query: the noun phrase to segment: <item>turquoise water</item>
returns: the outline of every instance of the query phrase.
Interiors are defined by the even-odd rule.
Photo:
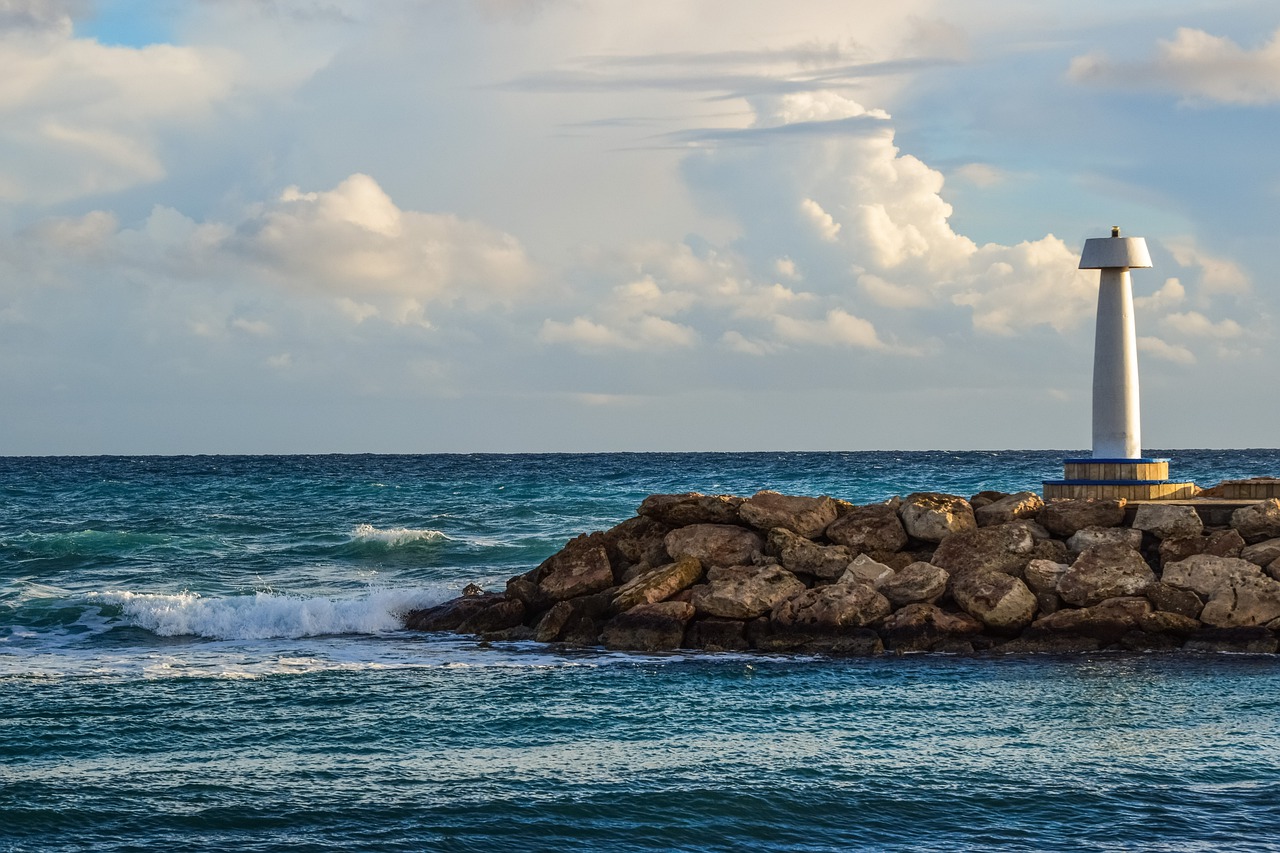
[[[621,522],[650,492],[779,490],[868,501],[923,488],[1016,490],[1058,476],[1064,451],[994,453],[702,454],[503,456],[385,456],[0,459],[0,850],[564,850],[938,850],[1280,850],[1280,660],[1234,655],[838,659],[694,654],[643,656],[411,634],[401,630],[398,613],[451,597],[470,581],[492,588],[543,559],[572,535]],[[1204,483],[1280,469],[1280,451],[1175,452],[1176,472]]]

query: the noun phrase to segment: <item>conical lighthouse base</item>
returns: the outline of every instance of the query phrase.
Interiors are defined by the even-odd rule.
[[[1072,498],[1123,498],[1127,500],[1175,500],[1195,497],[1199,490],[1193,482],[1173,481],[1169,479],[1169,459],[1159,458],[1101,459],[1095,458],[1064,459],[1064,480],[1043,481],[1043,495],[1045,500]]]

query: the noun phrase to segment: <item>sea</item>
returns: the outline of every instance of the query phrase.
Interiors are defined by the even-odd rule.
[[[913,491],[1037,490],[1075,451],[508,455],[385,455],[0,458],[0,851],[597,851],[1280,850],[1280,658],[1256,655],[1099,653],[1075,656],[917,655],[858,658],[702,653],[634,654],[407,632],[401,614],[457,596],[471,582],[491,591],[548,557],[572,536],[621,523],[649,493],[694,491],[748,495],[762,488],[866,503]],[[1176,476],[1207,483],[1280,471],[1279,450],[1168,450]]]

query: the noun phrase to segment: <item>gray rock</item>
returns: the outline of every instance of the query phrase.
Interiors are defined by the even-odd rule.
[[[999,526],[968,530],[951,534],[942,539],[930,562],[954,575],[977,569],[986,569],[1019,576],[1031,558],[1036,542],[1027,527],[1014,523]]]
[[[816,538],[838,517],[837,503],[827,496],[817,497],[790,496],[767,490],[758,492],[739,506],[739,514],[743,521],[761,530],[770,530],[778,527],[785,528],[807,538]]]
[[[888,566],[877,561],[865,554],[860,554],[851,561],[846,570],[838,580],[842,583],[862,583],[874,586],[895,575],[895,570]]]
[[[1272,538],[1244,547],[1239,554],[1240,558],[1264,567],[1280,558],[1280,538]]]
[[[1110,527],[1119,526],[1124,520],[1126,500],[1122,499],[1061,499],[1048,501],[1037,520],[1056,536],[1069,537],[1079,530],[1088,527]]]
[[[1079,530],[1070,536],[1067,542],[1068,549],[1077,554],[1094,547],[1118,544],[1137,550],[1141,548],[1142,542],[1142,531],[1124,527],[1087,527]]]
[[[940,542],[947,536],[961,531],[975,529],[977,525],[972,509],[967,500],[958,496],[932,492],[910,494],[902,503],[897,511],[908,536],[928,542]]]
[[[1193,591],[1181,588],[1162,582],[1158,582],[1148,589],[1145,595],[1157,611],[1173,613],[1193,619],[1198,619],[1204,605],[1202,599]]]
[[[943,569],[926,562],[915,562],[879,582],[876,587],[895,607],[901,607],[915,603],[936,603],[945,593],[950,575]]]
[[[826,529],[825,535],[831,542],[847,547],[856,552],[896,552],[906,546],[908,538],[897,513],[896,505],[877,504],[851,507]]]
[[[1056,593],[1058,582],[1070,567],[1066,564],[1047,560],[1033,559],[1028,564],[1023,575],[1024,580],[1030,589],[1038,595],[1044,593]]]
[[[564,600],[605,590],[614,584],[613,571],[605,546],[590,544],[591,540],[584,536],[570,542],[564,549],[545,561],[538,571],[538,587],[541,594],[554,601]]]
[[[1021,580],[1010,575],[985,569],[974,569],[953,578],[952,595],[959,606],[967,613],[989,628],[999,631],[1010,632],[1019,630],[1031,623],[1037,608],[1037,599]]]
[[[696,524],[674,530],[667,534],[664,541],[665,547],[672,558],[677,561],[687,557],[697,559],[704,566],[732,566],[748,564],[762,552],[764,541],[757,533],[735,525],[707,524]]]
[[[1124,545],[1104,545],[1087,550],[1080,555],[1058,582],[1057,592],[1065,602],[1080,607],[1087,607],[1115,597],[1140,596],[1156,582],[1156,576],[1137,551]]]
[[[1000,525],[1020,519],[1028,519],[1036,517],[1044,506],[1043,500],[1034,492],[1025,491],[1003,497],[974,509],[975,520],[980,528]]]
[[[739,619],[751,619],[768,613],[779,603],[805,590],[805,585],[793,574],[777,566],[755,567],[749,566],[725,567],[708,570],[708,583],[693,587],[691,602],[700,614],[717,617]]]
[[[605,624],[601,636],[601,641],[607,648],[642,651],[663,651],[678,649],[683,642],[686,625],[694,618],[694,607],[686,602],[669,601],[638,605],[618,615]]]
[[[698,582],[704,572],[698,560],[687,557],[677,562],[653,569],[622,584],[614,594],[612,607],[615,611],[622,612],[642,604],[649,604],[663,601]]]
[[[1214,628],[1239,628],[1263,626],[1280,617],[1280,582],[1268,577],[1248,577],[1234,580],[1227,586],[1222,586],[1209,598],[1200,614],[1200,621]]]
[[[836,583],[804,591],[779,603],[772,609],[771,620],[776,631],[784,631],[825,634],[839,633],[848,629],[861,628],[888,615],[892,609],[888,599],[866,584],[856,583]]]
[[[1231,518],[1231,527],[1237,530],[1246,542],[1252,544],[1268,539],[1280,537],[1280,499],[1272,498],[1252,505],[1240,508],[1234,511]]]
[[[855,555],[848,547],[840,545],[828,546],[820,545],[785,528],[775,528],[769,532],[766,544],[766,552],[778,558],[779,562],[790,571],[825,579],[835,579],[842,575]]]
[[[1199,554],[1165,566],[1161,578],[1162,582],[1177,587],[1191,590],[1204,597],[1212,597],[1219,589],[1230,586],[1241,579],[1262,579],[1263,572],[1257,565],[1242,559]]]
[[[1173,504],[1142,504],[1137,510],[1132,525],[1133,529],[1149,532],[1161,539],[1201,535],[1203,531],[1203,523],[1193,506]]]

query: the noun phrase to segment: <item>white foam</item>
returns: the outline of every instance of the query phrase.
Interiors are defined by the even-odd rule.
[[[446,597],[445,591],[416,588],[377,590],[358,598],[305,597],[263,592],[251,596],[205,597],[196,593],[162,594],[123,592],[105,592],[90,594],[90,600],[120,607],[126,623],[163,636],[192,636],[216,639],[252,639],[291,638],[343,634],[379,634],[403,629],[402,614],[413,609],[431,606]]]
[[[427,528],[418,528],[398,527],[382,529],[366,523],[357,525],[351,532],[352,541],[361,541],[380,542],[389,546],[398,546],[413,542],[424,541],[436,541],[450,538],[441,531]]]

